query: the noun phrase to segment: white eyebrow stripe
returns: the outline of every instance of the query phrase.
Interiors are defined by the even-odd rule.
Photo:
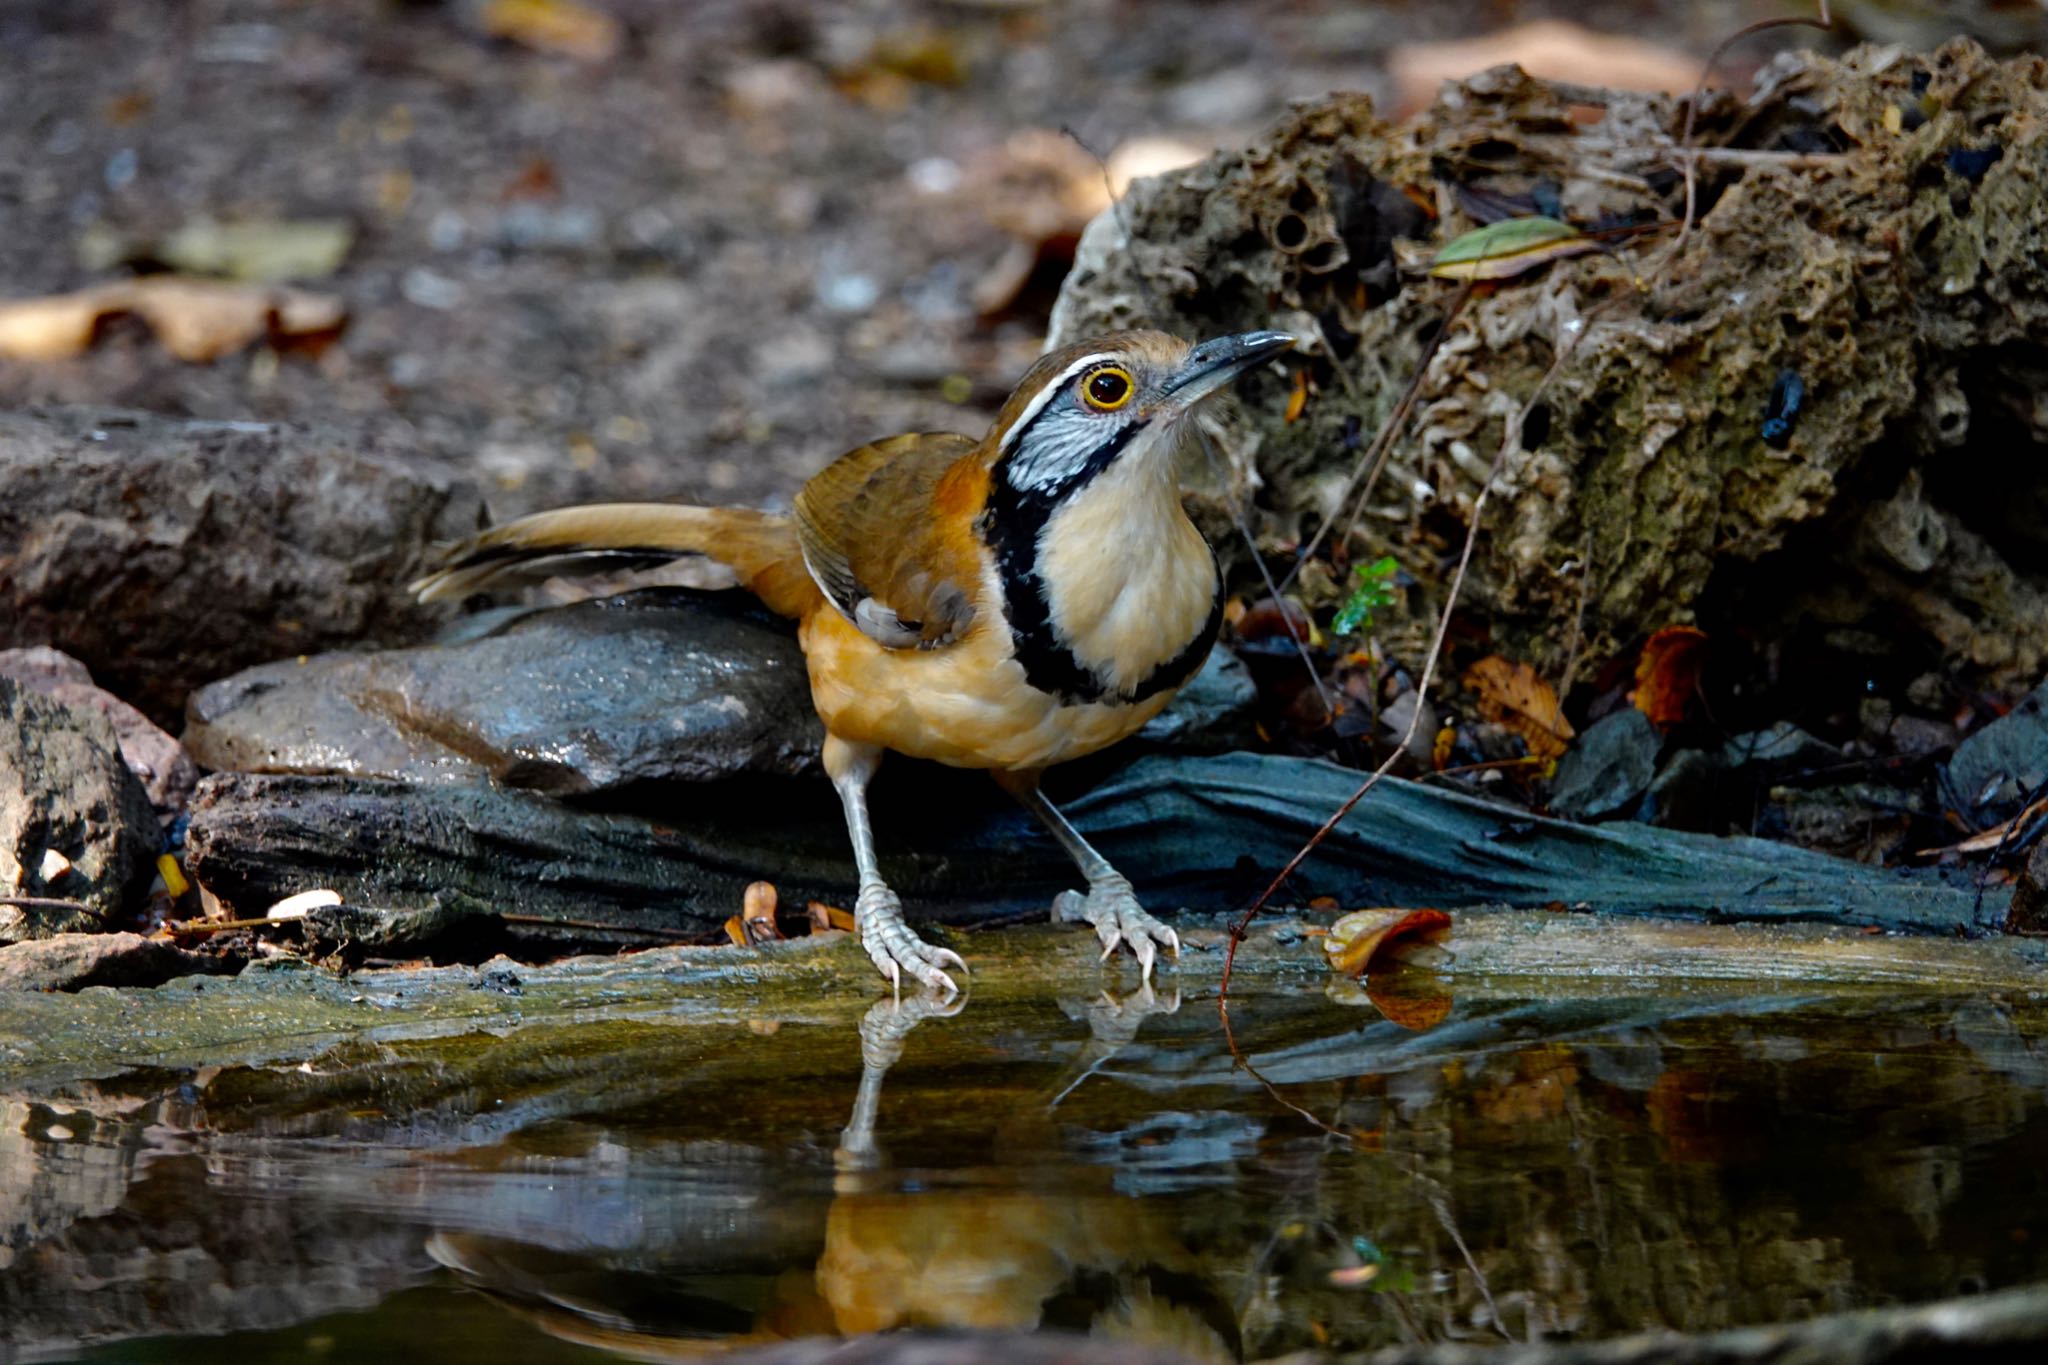
[[[1005,433],[998,447],[999,452],[1007,450],[1013,441],[1063,388],[1068,380],[1084,369],[1114,360],[1114,353],[1095,353],[1077,360],[1044,385]]]

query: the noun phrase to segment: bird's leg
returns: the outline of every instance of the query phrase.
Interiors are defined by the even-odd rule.
[[[965,970],[967,965],[955,952],[927,944],[906,925],[899,897],[881,879],[865,802],[865,789],[877,768],[883,751],[877,746],[851,743],[828,733],[823,748],[824,766],[841,798],[861,884],[855,906],[856,930],[869,956],[900,997],[902,975],[906,974],[951,998],[960,989],[943,968],[949,965]]]
[[[1149,981],[1159,948],[1166,948],[1177,958],[1181,947],[1176,933],[1140,907],[1130,883],[1103,858],[1040,792],[1038,772],[997,772],[996,780],[1043,823],[1079,866],[1088,884],[1087,893],[1064,892],[1053,901],[1053,918],[1064,923],[1082,919],[1093,926],[1102,945],[1105,959],[1121,944],[1128,944],[1140,964],[1142,980]]]

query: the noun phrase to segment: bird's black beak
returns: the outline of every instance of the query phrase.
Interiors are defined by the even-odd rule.
[[[1293,347],[1296,339],[1289,334],[1275,331],[1256,331],[1206,340],[1195,346],[1166,386],[1164,398],[1175,407],[1187,408],[1220,389],[1252,367]]]

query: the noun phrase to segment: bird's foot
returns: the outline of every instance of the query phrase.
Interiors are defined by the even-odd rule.
[[[1179,985],[1172,986],[1169,998],[1161,999],[1150,980],[1145,980],[1137,990],[1119,997],[1106,990],[1098,992],[1094,999],[1061,1000],[1060,1005],[1070,1018],[1085,1019],[1096,1042],[1120,1046],[1134,1039],[1143,1020],[1156,1015],[1177,1013],[1183,1003]]]
[[[899,897],[885,885],[871,883],[862,887],[855,905],[856,930],[868,954],[900,1000],[904,975],[949,998],[959,994],[959,987],[944,969],[949,966],[965,971],[966,965],[956,952],[925,943],[905,924]]]
[[[1070,891],[1061,893],[1053,903],[1053,917],[1056,922],[1084,921],[1092,925],[1102,945],[1105,960],[1121,945],[1128,945],[1140,963],[1142,980],[1149,982],[1160,949],[1165,949],[1178,959],[1181,945],[1176,932],[1146,912],[1138,902],[1128,880],[1115,873],[1092,882],[1086,894]]]

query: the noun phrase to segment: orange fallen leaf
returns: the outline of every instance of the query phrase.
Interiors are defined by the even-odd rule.
[[[478,19],[489,36],[510,40],[537,51],[589,61],[603,61],[615,55],[623,41],[620,23],[607,12],[576,0],[487,0]]]
[[[1418,944],[1439,944],[1448,936],[1452,918],[1443,911],[1431,909],[1371,908],[1352,911],[1334,922],[1323,945],[1333,971],[1360,978],[1377,965],[1386,965],[1393,960],[1389,955]]]
[[[91,345],[103,320],[128,313],[143,318],[168,352],[182,360],[204,364],[258,342],[316,344],[337,335],[347,320],[346,308],[338,298],[293,288],[171,275],[157,275],[111,282],[70,294],[0,303],[0,357],[31,361],[62,359],[80,354]]]
[[[1432,744],[1431,758],[1432,768],[1436,771],[1441,771],[1448,766],[1456,740],[1456,730],[1454,726],[1444,725],[1437,731]]]
[[[1283,415],[1283,421],[1290,424],[1298,420],[1304,412],[1309,395],[1308,371],[1304,368],[1297,368],[1293,387],[1290,392]]]
[[[2048,814],[2048,797],[2042,797],[2011,818],[1954,844],[1916,850],[1915,857],[1934,857],[1951,853],[1976,853],[1997,851],[2005,847],[2013,838],[2015,833],[2031,826],[2034,821]]]
[[[1290,598],[1276,599],[1267,596],[1250,604],[1234,624],[1240,640],[1251,641],[1281,637],[1290,634],[1297,640],[1312,646],[1321,645],[1320,634],[1310,613],[1299,603]]]
[[[854,932],[856,925],[855,917],[845,909],[812,900],[808,907],[813,932],[836,930],[844,932]]]
[[[1563,715],[1555,691],[1529,666],[1494,655],[1476,662],[1464,675],[1463,684],[1475,694],[1482,717],[1522,736],[1531,757],[1546,764],[1562,756],[1576,732]]]
[[[775,919],[778,897],[774,884],[757,880],[744,889],[742,914],[729,918],[724,927],[729,938],[738,946],[751,946],[784,939]]]
[[[1692,626],[1670,626],[1652,633],[1638,658],[1635,675],[1637,685],[1630,700],[1662,730],[1667,730],[1683,723],[1689,717],[1698,696],[1702,671],[1706,660],[1706,634]]]

